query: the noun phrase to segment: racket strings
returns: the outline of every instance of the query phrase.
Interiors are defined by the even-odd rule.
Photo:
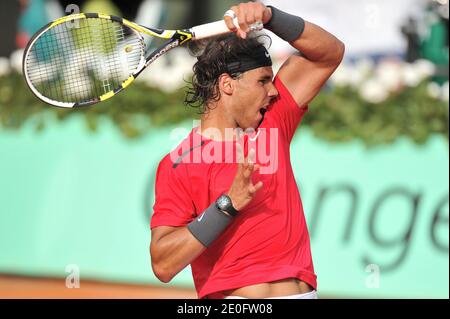
[[[117,89],[137,68],[141,62],[144,52],[144,44],[142,38],[129,28],[119,23],[105,19],[81,19],[83,20],[66,22],[49,29],[38,38],[30,50],[26,62],[28,79],[39,93],[52,100],[67,103],[82,103],[97,99],[104,94]]]

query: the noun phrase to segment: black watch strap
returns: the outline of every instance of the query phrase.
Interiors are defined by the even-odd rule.
[[[230,208],[229,206],[227,210],[224,210],[232,216],[232,217],[236,217],[239,213],[239,211],[237,211],[231,204]]]
[[[230,197],[226,195],[222,195],[216,200],[216,204],[218,209],[227,213],[233,217],[236,217],[239,213],[239,211],[234,208]]]

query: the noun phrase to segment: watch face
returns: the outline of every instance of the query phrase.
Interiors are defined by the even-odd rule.
[[[217,206],[218,204],[219,209],[223,210],[227,210],[230,206],[231,205],[231,201],[228,196],[223,195],[219,197],[217,201]]]

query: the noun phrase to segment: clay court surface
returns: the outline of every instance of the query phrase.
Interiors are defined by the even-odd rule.
[[[171,286],[167,287],[155,285],[145,285],[123,284],[112,283],[96,281],[80,281],[80,288],[74,288],[70,289],[65,287],[65,278],[41,278],[0,275],[0,299],[14,299],[18,298],[31,299],[52,299],[56,298],[67,299],[72,299],[76,298],[89,299],[105,298],[110,299],[194,299],[198,298],[194,289],[174,287]]]

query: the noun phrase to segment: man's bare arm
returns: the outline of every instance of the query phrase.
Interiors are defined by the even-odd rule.
[[[291,35],[294,30],[303,30],[296,39],[289,39],[291,45],[299,51],[288,59],[281,68],[278,74],[279,77],[290,92],[299,106],[301,107],[309,103],[318,93],[324,84],[341,62],[344,54],[345,48],[344,44],[333,35],[314,24],[297,18],[288,17],[285,13],[275,8],[265,5],[260,2],[250,2],[246,3],[242,3],[231,8],[236,14],[239,24],[239,28],[233,24],[233,20],[229,17],[225,17],[225,21],[230,30],[236,33],[240,38],[246,38],[249,31],[249,26],[257,22],[261,22],[277,35],[277,27],[279,32]],[[304,22],[304,28],[300,27]]]
[[[341,62],[344,55],[345,48],[344,44],[333,35],[312,23],[305,21],[305,26],[304,31],[300,37],[290,43],[299,53],[292,55],[282,66],[278,74],[279,77],[290,92],[299,106],[302,107],[309,103],[319,92],[321,88],[336,69]]]
[[[191,233],[187,227],[176,227],[160,226],[152,229],[152,235],[150,249],[151,260],[153,271],[158,279],[165,283],[169,282],[172,278],[194,260],[206,249]]]

